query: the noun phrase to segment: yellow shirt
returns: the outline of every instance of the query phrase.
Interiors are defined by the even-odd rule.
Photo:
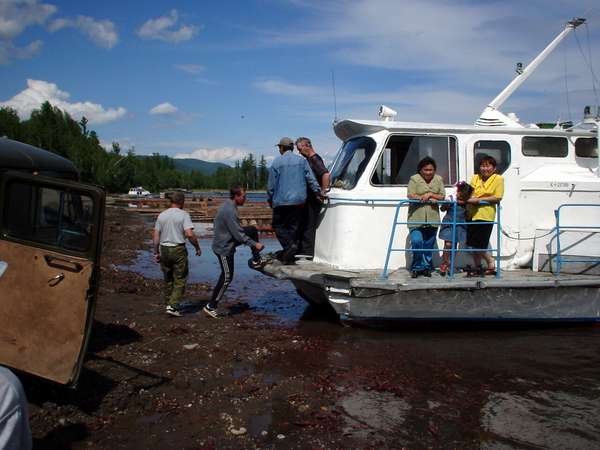
[[[472,196],[477,198],[484,197],[494,196],[501,200],[504,192],[504,180],[501,175],[494,173],[484,182],[479,174],[474,174],[470,182],[470,184],[474,189]],[[470,205],[471,219],[472,220],[490,221],[491,222],[495,221],[496,213],[496,207],[495,203],[490,205]]]

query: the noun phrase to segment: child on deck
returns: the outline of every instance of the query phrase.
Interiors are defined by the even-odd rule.
[[[443,219],[439,232],[439,238],[444,240],[444,251],[442,257],[442,262],[440,265],[440,274],[445,275],[450,269],[450,251],[452,248],[452,221],[456,220],[455,248],[457,243],[465,244],[467,237],[467,228],[466,207],[467,201],[471,196],[474,188],[463,180],[456,185],[456,203],[446,204],[441,207],[442,211],[447,211]],[[454,199],[450,196],[450,202]],[[456,207],[456,216],[454,211]]]

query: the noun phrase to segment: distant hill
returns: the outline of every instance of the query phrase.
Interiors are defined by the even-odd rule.
[[[187,158],[185,159],[174,159],[176,169],[183,171],[196,171],[206,175],[211,175],[215,173],[219,168],[230,168],[232,167],[223,163],[215,162],[210,162],[197,159]]]

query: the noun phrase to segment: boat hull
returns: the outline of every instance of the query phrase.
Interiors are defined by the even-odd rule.
[[[329,295],[328,301],[343,321],[412,320],[467,320],[542,321],[586,321],[595,322],[600,320],[599,313],[600,289],[585,287],[515,288],[474,289],[400,291],[381,294],[371,297],[357,297],[335,293]]]
[[[502,277],[469,278],[462,274],[451,280],[434,274],[432,278],[412,279],[401,271],[383,280],[373,273],[347,272],[324,267],[318,264],[306,266],[284,266],[272,264],[262,269],[266,274],[282,279],[290,280],[303,298],[311,304],[332,307],[343,322],[404,321],[463,321],[507,321],[600,322],[600,275],[566,275],[558,277],[548,274],[534,273],[530,271],[504,272]]]

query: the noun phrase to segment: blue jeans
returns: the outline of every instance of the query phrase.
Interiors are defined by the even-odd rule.
[[[430,249],[430,251],[418,251],[412,253],[412,258],[411,271],[429,270],[433,270],[432,261],[432,250],[437,248],[436,236],[437,234],[437,227],[419,227],[410,230],[410,234],[411,248],[415,250],[424,249]]]

